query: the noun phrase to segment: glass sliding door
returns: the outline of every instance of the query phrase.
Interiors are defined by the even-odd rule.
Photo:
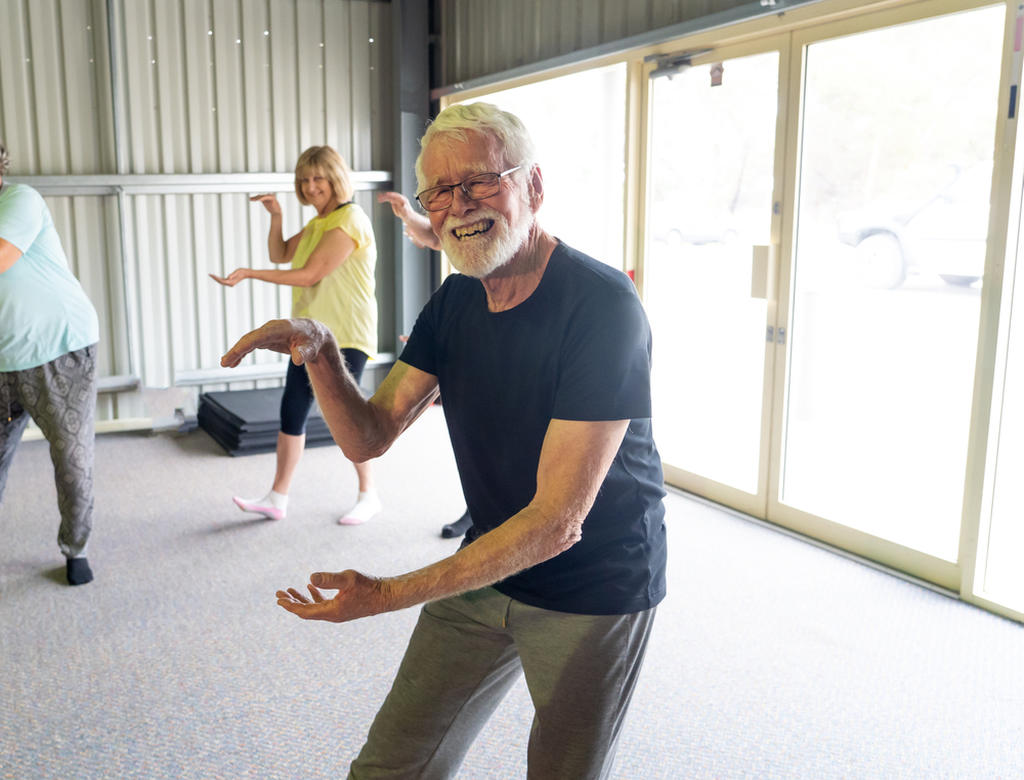
[[[1005,8],[1002,4],[854,32],[820,30],[794,38],[804,53],[796,205],[789,276],[789,332],[779,446],[777,499],[768,511],[783,519],[803,518],[814,536],[826,525],[839,526],[952,565],[957,562],[991,187],[993,148]]]
[[[644,277],[645,299],[654,334],[653,398],[657,441],[671,481],[687,488],[699,479],[703,493],[756,513],[764,512],[762,437],[769,301],[765,292],[752,291],[755,246],[772,246],[773,196],[779,87],[780,53],[775,50],[739,56],[717,51],[671,77],[652,78],[647,211],[647,244]],[[770,283],[767,266],[761,268],[760,286]]]

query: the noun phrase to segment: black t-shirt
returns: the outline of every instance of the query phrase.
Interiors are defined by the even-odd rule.
[[[650,389],[651,334],[649,324],[632,282],[623,274],[559,242],[538,287],[528,299],[510,310],[490,313],[480,281],[460,274],[449,276],[421,312],[400,360],[437,377],[461,482],[474,523],[463,543],[469,543],[523,509],[535,495],[537,467],[544,437],[551,419],[594,421],[631,419],[627,432],[582,529],[582,539],[562,554],[495,584],[494,588],[524,603],[548,609],[581,614],[625,614],[653,607],[664,597],[666,549],[661,461],[652,437]]]

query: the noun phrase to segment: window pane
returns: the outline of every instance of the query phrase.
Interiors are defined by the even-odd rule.
[[[753,247],[770,243],[778,93],[779,54],[773,51],[690,68],[671,78],[659,78],[652,83],[651,162],[645,288],[654,337],[653,397],[659,449],[666,464],[751,494],[758,492],[768,301],[751,295]]]
[[[807,48],[804,111],[781,500],[788,505],[952,562],[957,558],[985,252],[1004,7],[995,6],[816,43]],[[951,56],[951,52],[972,52],[970,57]]]
[[[625,163],[625,88],[626,66],[622,64],[552,79],[475,98],[467,102],[490,102],[518,116],[525,124],[533,139],[544,180],[544,202],[538,217],[541,225],[571,246],[617,268],[624,268],[623,246]]]

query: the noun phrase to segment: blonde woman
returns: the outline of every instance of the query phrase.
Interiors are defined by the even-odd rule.
[[[254,195],[250,200],[261,203],[270,215],[268,250],[271,263],[292,265],[289,269],[238,268],[223,278],[211,274],[212,279],[230,288],[245,278],[293,287],[292,318],[311,318],[323,322],[333,333],[349,371],[358,384],[367,360],[376,350],[377,316],[375,285],[376,246],[370,218],[352,199],[351,171],[341,156],[330,146],[313,146],[303,152],[295,167],[295,191],[300,203],[314,207],[317,213],[300,232],[284,240],[282,209],[275,194]],[[260,514],[270,519],[281,519],[286,516],[290,484],[305,445],[305,426],[314,398],[306,367],[289,362],[281,405],[281,429],[278,435],[276,469],[271,490],[260,499],[232,498],[240,510]],[[381,506],[369,462],[353,464],[358,477],[358,496],[355,505],[337,520],[342,525],[359,525],[380,513]]]

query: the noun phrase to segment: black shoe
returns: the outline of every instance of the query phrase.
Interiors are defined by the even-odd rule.
[[[442,538],[454,538],[463,535],[471,526],[473,522],[468,508],[460,518],[453,522],[442,527],[441,534]]]
[[[74,586],[88,583],[93,580],[93,574],[86,558],[85,557],[67,558],[66,572],[68,584]]]

